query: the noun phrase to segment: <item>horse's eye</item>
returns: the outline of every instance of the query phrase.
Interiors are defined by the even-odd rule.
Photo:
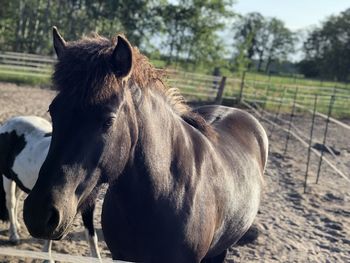
[[[107,130],[108,129],[112,126],[113,126],[114,121],[115,117],[113,116],[109,116],[111,117],[106,118],[104,122],[103,123],[103,129]]]

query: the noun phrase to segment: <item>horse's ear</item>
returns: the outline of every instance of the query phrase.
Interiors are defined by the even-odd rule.
[[[117,77],[125,77],[130,74],[132,67],[132,50],[131,46],[127,40],[123,37],[119,35],[117,37],[117,43],[113,51],[113,53],[111,58],[111,62],[113,69],[113,70]]]
[[[65,41],[59,33],[56,27],[54,25],[53,30],[53,42],[54,48],[56,52],[58,58],[62,57],[63,54],[66,48],[66,43]]]

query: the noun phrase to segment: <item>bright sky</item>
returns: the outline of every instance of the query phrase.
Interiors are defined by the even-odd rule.
[[[286,26],[292,30],[297,30],[312,26],[318,25],[328,17],[334,14],[338,14],[350,7],[350,0],[236,0],[236,4],[234,6],[234,10],[239,13],[244,14],[251,12],[258,12],[267,17],[276,17],[285,22]]]

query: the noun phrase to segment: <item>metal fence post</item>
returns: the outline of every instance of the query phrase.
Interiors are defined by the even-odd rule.
[[[268,136],[270,139],[273,133],[275,128],[275,124],[277,120],[280,113],[281,107],[284,100],[285,95],[286,91],[286,87],[284,87],[282,97],[280,99],[277,110],[274,117],[273,124],[269,133],[269,136]]]
[[[298,91],[299,90],[298,87],[295,90],[295,92],[293,102],[292,111],[290,117],[290,119],[289,123],[287,136],[286,141],[285,148],[283,153],[283,157],[286,154],[287,150],[290,137],[290,132],[294,116],[295,110],[296,107],[295,107]]]
[[[327,145],[326,144],[327,135],[328,129],[329,120],[332,110],[335,99],[335,95],[332,95],[331,99],[330,100],[328,111],[328,115],[327,116],[325,129],[323,141],[323,146]],[[323,148],[322,147],[320,159],[319,161],[317,174],[316,183],[317,184],[318,184],[322,163],[324,152]]]
[[[313,133],[315,118],[317,106],[317,102],[318,96],[316,93],[314,100],[314,103],[312,119],[309,142],[308,153],[307,159],[306,170],[304,184],[304,193],[306,193],[307,182],[309,166],[311,151],[312,143]]]

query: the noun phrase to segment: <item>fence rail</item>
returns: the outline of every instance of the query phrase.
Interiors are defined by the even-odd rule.
[[[273,99],[270,97],[280,97],[284,92],[287,100],[292,98],[296,87],[298,87],[298,105],[308,106],[312,104],[313,96],[318,93],[320,100],[329,100],[332,95],[336,95],[335,109],[343,109],[343,112],[350,114],[350,107],[345,104],[350,104],[350,89],[339,87],[325,87],[309,86],[297,84],[278,84],[260,80],[248,80],[237,78],[226,78],[225,85],[222,95],[223,99],[231,100],[244,97],[247,100],[259,102],[266,100],[273,104]],[[190,98],[194,96],[204,100],[215,100],[222,80],[222,77],[172,70],[166,70],[167,79],[169,84],[180,88],[183,94]],[[56,61],[54,57],[23,53],[9,52],[0,52],[0,70],[10,74],[18,73],[19,72],[24,75],[38,76],[51,75],[53,66]]]
[[[70,263],[132,263],[132,262],[116,260],[106,259],[99,259],[91,257],[79,256],[75,256],[66,254],[58,253],[51,253],[34,251],[26,250],[22,250],[5,247],[0,247],[0,256],[6,256],[18,258],[31,259],[49,260],[54,261]]]

